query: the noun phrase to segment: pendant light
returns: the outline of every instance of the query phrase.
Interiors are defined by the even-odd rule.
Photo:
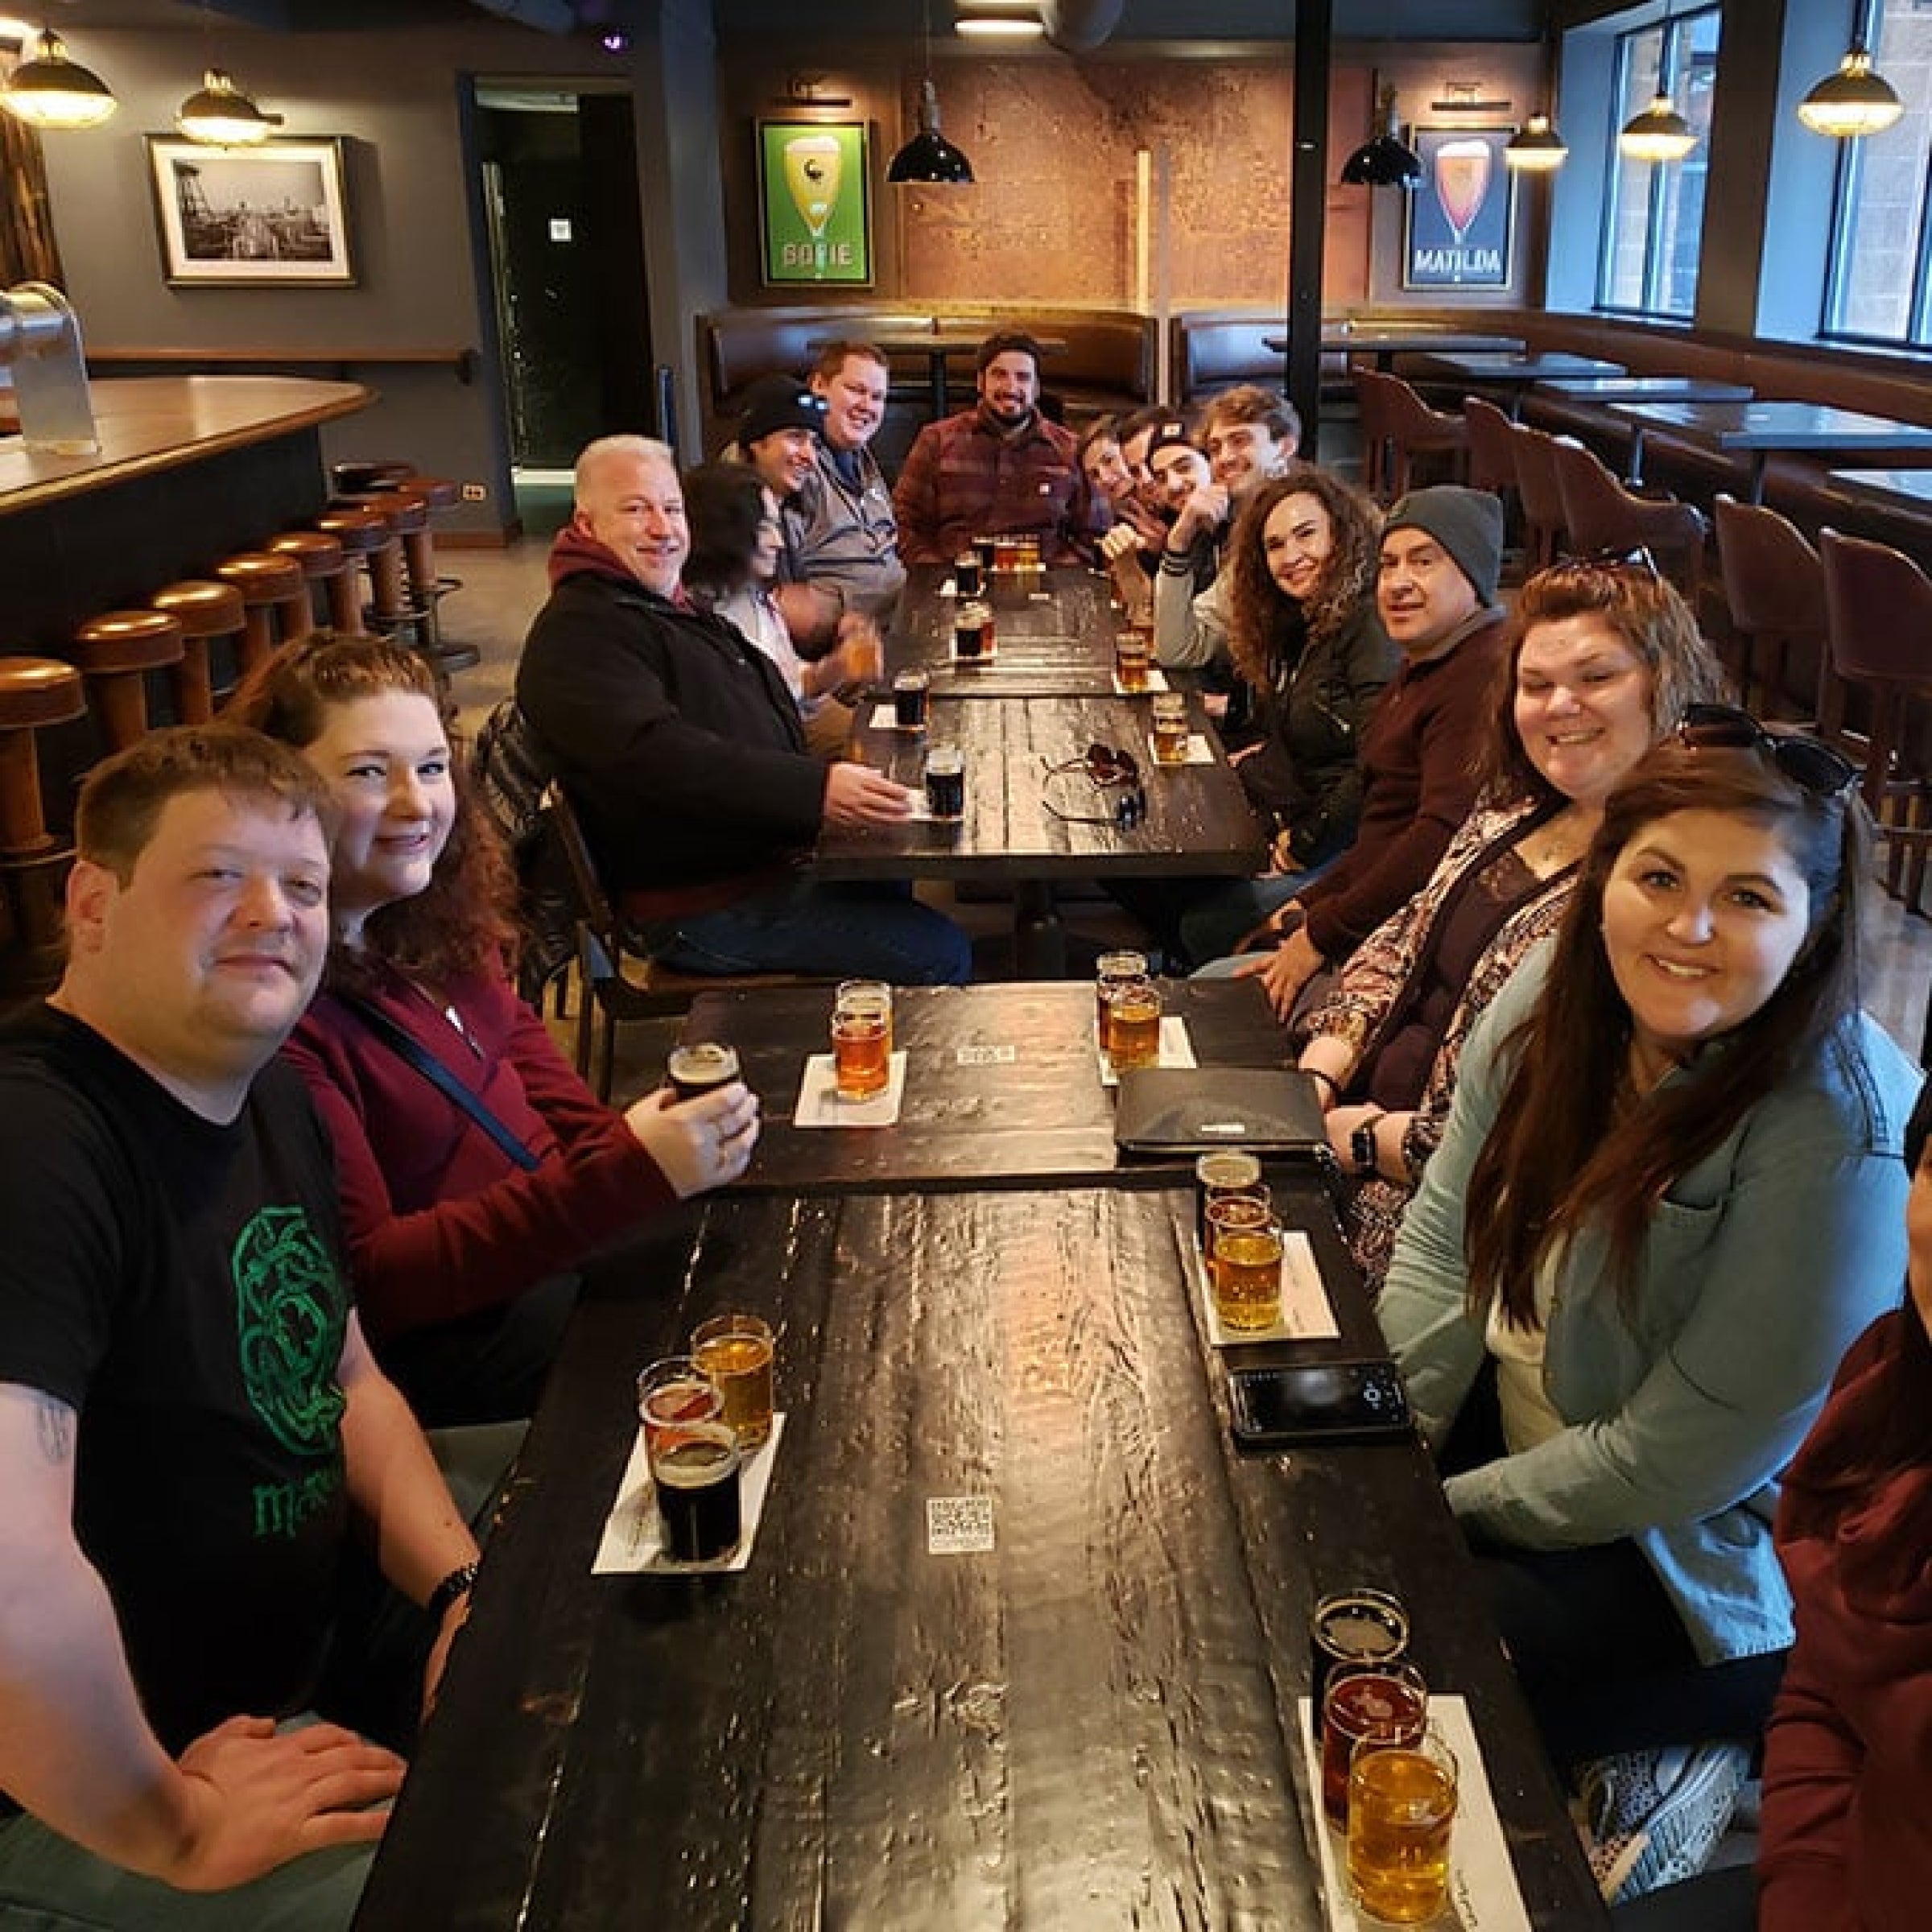
[[[1796,111],[1805,126],[1820,134],[1843,139],[1859,138],[1893,126],[1903,115],[1904,104],[1893,88],[1872,69],[1871,56],[1861,41],[1855,41],[1835,72],[1819,80],[1801,101]]]
[[[1570,151],[1548,114],[1540,111],[1530,114],[1524,125],[1513,134],[1504,149],[1505,164],[1513,171],[1548,173],[1561,167]]]
[[[1400,138],[1395,114],[1397,91],[1393,85],[1385,83],[1380,89],[1375,126],[1370,139],[1353,151],[1344,163],[1340,178],[1344,184],[1411,187],[1421,180],[1423,170],[1419,156]]]
[[[267,139],[272,129],[283,124],[283,116],[263,112],[251,97],[237,89],[229,74],[213,67],[204,71],[203,88],[183,100],[175,116],[175,125],[184,137],[200,143],[225,147],[258,145]]]
[[[945,139],[940,131],[939,110],[931,71],[930,0],[926,0],[923,14],[923,43],[925,72],[922,80],[918,132],[893,155],[886,173],[888,182],[895,184],[970,184],[975,180],[972,165],[964,154]]]
[[[114,113],[118,104],[110,89],[95,73],[71,60],[60,36],[49,28],[36,36],[34,56],[19,63],[0,92],[0,105],[19,120],[45,130],[79,129],[97,126]]]
[[[1647,108],[1625,123],[1619,135],[1619,149],[1630,159],[1653,163],[1673,163],[1682,160],[1697,144],[1698,136],[1666,93],[1659,93]]]

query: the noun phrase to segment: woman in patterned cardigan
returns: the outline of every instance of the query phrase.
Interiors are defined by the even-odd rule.
[[[1652,745],[1674,729],[1686,705],[1726,696],[1725,675],[1681,597],[1641,558],[1633,564],[1564,563],[1530,580],[1516,602],[1480,798],[1423,891],[1368,937],[1348,961],[1331,997],[1305,1018],[1299,1063],[1323,1092],[1331,1146],[1355,1182],[1346,1217],[1352,1249],[1373,1290],[1380,1288],[1402,1213],[1447,1120],[1460,1052],[1470,1030],[1533,946],[1557,928],[1609,791]]]

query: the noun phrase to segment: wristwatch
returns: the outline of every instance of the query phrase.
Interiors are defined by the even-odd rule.
[[[463,1565],[451,1571],[439,1582],[431,1593],[425,1606],[427,1612],[432,1622],[440,1622],[452,1604],[472,1590],[478,1573],[478,1565],[473,1562]]]
[[[1372,1178],[1378,1170],[1378,1160],[1376,1129],[1386,1113],[1379,1109],[1367,1116],[1352,1131],[1350,1144],[1355,1174],[1359,1178]]]

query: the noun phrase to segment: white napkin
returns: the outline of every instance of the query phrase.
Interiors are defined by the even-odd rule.
[[[747,1568],[770,1483],[775,1454],[786,1418],[782,1412],[774,1414],[770,1437],[741,1466],[740,1472],[741,1535],[732,1555],[706,1563],[684,1563],[663,1554],[662,1522],[650,1476],[644,1431],[640,1424],[592,1567],[592,1575],[643,1574],[677,1575],[739,1571]]]
[[[1139,691],[1130,691],[1121,683],[1117,673],[1112,681],[1116,695],[1130,696],[1166,691],[1171,688],[1161,668],[1150,667],[1146,683]]]
[[[1459,1695],[1430,1695],[1430,1715],[1455,1757],[1458,1768],[1458,1809],[1451,1839],[1449,1904],[1425,1932],[1530,1932],[1531,1923],[1517,1882],[1466,1701]],[[1316,1821],[1326,1915],[1332,1932],[1374,1932],[1384,1924],[1359,1912],[1348,1880],[1345,1842],[1322,1815]],[[1319,1742],[1314,1728],[1310,1699],[1298,1699],[1309,1786],[1319,1810],[1321,1779]]]
[[[1230,1331],[1222,1326],[1205,1261],[1191,1227],[1183,1231],[1183,1249],[1204,1313],[1211,1344],[1216,1348],[1285,1340],[1305,1340],[1337,1339],[1340,1331],[1307,1235],[1298,1229],[1283,1229],[1281,1317],[1265,1329]]]
[[[898,1119],[906,1080],[907,1055],[901,1049],[890,1055],[888,1084],[881,1092],[865,1100],[842,1100],[836,1093],[835,1059],[830,1052],[808,1056],[794,1110],[793,1125],[802,1128],[891,1125]]]

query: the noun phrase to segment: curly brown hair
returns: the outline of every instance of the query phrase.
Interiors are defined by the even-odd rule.
[[[450,732],[455,810],[450,835],[423,892],[375,910],[365,922],[361,949],[332,946],[326,983],[352,988],[368,985],[385,967],[436,988],[471,974],[503,976],[513,971],[520,936],[514,915],[516,884],[508,857],[488,815],[474,806],[459,740]],[[325,629],[283,646],[246,677],[222,711],[224,720],[250,727],[300,750],[320,737],[332,708],[393,691],[421,696],[436,706],[447,733],[450,722],[428,665],[417,654],[377,637],[341,634]]]
[[[1326,639],[1343,630],[1374,595],[1382,514],[1364,493],[1319,465],[1296,463],[1284,475],[1262,484],[1241,511],[1228,547],[1230,654],[1238,674],[1257,690],[1269,687],[1280,656],[1304,631],[1308,642]],[[1304,605],[1290,597],[1274,582],[1265,557],[1263,537],[1268,518],[1283,499],[1299,493],[1319,502],[1331,522],[1335,542],[1315,595]]]

